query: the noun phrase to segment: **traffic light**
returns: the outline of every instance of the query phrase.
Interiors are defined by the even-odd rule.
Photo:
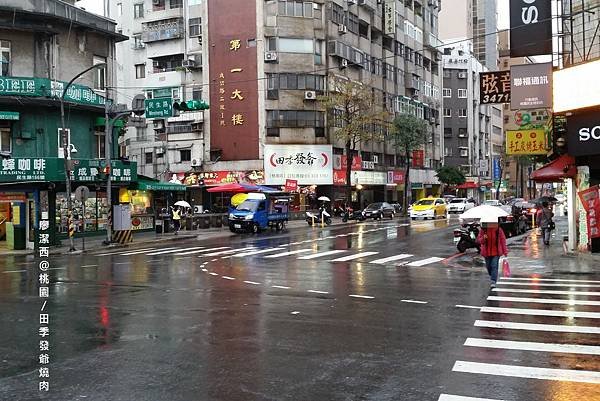
[[[110,173],[110,168],[109,166],[105,166],[105,167],[100,168],[97,178],[102,181],[107,180],[108,176]]]
[[[209,105],[203,100],[189,100],[191,101],[175,102],[173,104],[173,109],[179,111],[188,111],[205,110],[209,109]]]

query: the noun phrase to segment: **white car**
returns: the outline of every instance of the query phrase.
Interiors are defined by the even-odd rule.
[[[485,200],[483,203],[483,205],[493,206],[497,206],[498,207],[502,206],[502,203],[498,200]]]
[[[465,198],[455,198],[450,200],[447,207],[449,213],[462,213],[476,206],[474,200]]]

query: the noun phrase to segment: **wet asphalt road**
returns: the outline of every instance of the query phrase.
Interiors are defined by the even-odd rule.
[[[543,275],[545,281],[531,280],[529,275],[503,282],[491,293],[486,273],[469,258],[443,260],[455,254],[451,231],[455,221],[409,222],[396,220],[234,237],[176,242],[52,259],[52,284],[49,305],[51,336],[50,393],[38,393],[38,340],[36,322],[39,306],[34,262],[24,257],[6,257],[0,261],[0,400],[227,400],[470,400],[459,396],[496,400],[600,400],[600,276]]]

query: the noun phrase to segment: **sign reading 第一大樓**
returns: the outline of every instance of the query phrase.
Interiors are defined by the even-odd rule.
[[[0,77],[0,96],[17,96],[40,97],[52,98],[57,99],[61,97],[66,83],[61,81],[54,81],[46,78],[24,77]],[[105,105],[106,99],[98,94],[92,89],[82,85],[72,84],[65,94],[64,101],[75,103],[90,105],[101,106]]]

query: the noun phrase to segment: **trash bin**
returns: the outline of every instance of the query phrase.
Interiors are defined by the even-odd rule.
[[[155,228],[155,232],[158,234],[162,234],[163,232],[163,221],[161,220],[156,220]]]
[[[172,230],[170,228],[171,222],[171,220],[169,219],[165,219],[163,222],[163,233],[168,233]]]
[[[191,231],[192,229],[192,222],[193,222],[192,218],[189,217],[185,219],[185,228],[187,231]]]
[[[213,216],[213,221],[211,225],[215,227],[222,227],[222,219],[221,215],[217,215]]]
[[[204,216],[198,218],[199,228],[201,229],[205,229],[209,227],[209,222],[208,217]]]

